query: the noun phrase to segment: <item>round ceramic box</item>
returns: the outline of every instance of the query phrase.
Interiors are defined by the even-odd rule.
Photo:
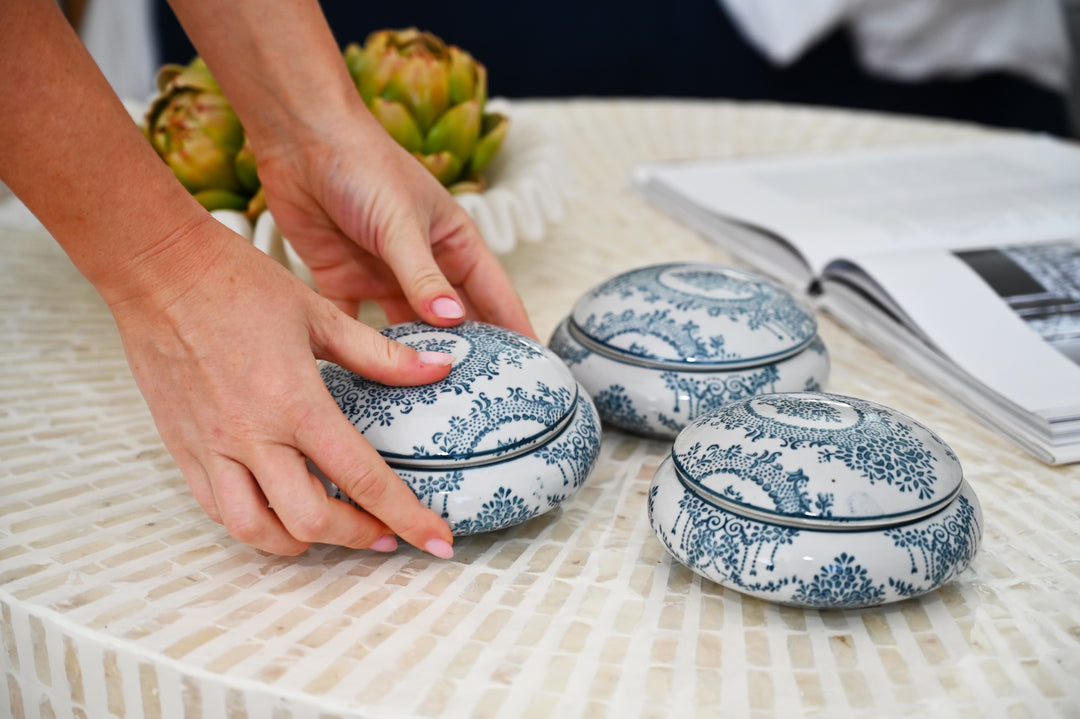
[[[811,309],[786,290],[766,278],[724,266],[700,263],[647,266],[612,278],[586,293],[552,335],[550,346],[563,359],[594,400],[604,422],[637,434],[671,438],[697,417],[734,400],[762,393],[822,390],[829,374],[829,359]]]
[[[438,328],[416,322],[385,327],[382,334],[419,350],[447,352],[456,358],[448,377],[436,383],[411,387],[386,386],[358,376],[335,364],[323,363],[321,377],[340,408],[423,502],[446,520],[455,535],[467,535],[510,527],[550,510],[569,498],[590,475],[600,448],[600,423],[594,404],[559,358],[536,341],[505,329],[478,322],[467,322],[452,328]],[[340,490],[324,479],[332,495],[348,500]]]
[[[655,533],[675,558],[695,572],[726,587],[770,601],[806,607],[847,608],[877,605],[919,595],[940,587],[969,565],[982,538],[981,507],[952,450],[936,435],[905,415],[871,402],[822,393],[791,393],[759,396],[734,402],[692,423],[676,438],[670,455],[657,470],[648,496],[648,514]]]

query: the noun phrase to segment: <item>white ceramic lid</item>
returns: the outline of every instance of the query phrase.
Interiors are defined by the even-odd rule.
[[[947,445],[931,431],[905,415],[878,404],[842,396],[818,393],[765,394],[730,403],[690,424],[675,440],[671,455],[680,479],[706,501],[744,516],[778,524],[836,529],[861,529],[905,523],[940,510],[959,493],[963,478],[961,465]]]
[[[577,385],[570,372],[556,355],[532,339],[502,328],[478,322],[466,322],[456,327],[438,328],[416,322],[385,327],[382,334],[419,350],[447,352],[456,357],[448,377],[434,384],[406,387],[383,385],[358,376],[334,364],[326,363],[320,369],[324,382],[346,416],[390,463],[405,467],[452,466],[489,462],[529,451],[563,429],[571,419],[577,398]]]
[[[571,314],[569,329],[575,338],[590,349],[629,362],[664,368],[730,369],[767,363],[787,357],[805,348],[815,336],[818,328],[812,311],[781,286],[761,276],[718,265],[699,263],[680,263],[645,267],[614,277],[591,290],[577,302]]]

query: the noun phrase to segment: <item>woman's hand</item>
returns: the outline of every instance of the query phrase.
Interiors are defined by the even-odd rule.
[[[238,236],[209,218],[160,249],[154,264],[169,264],[152,293],[134,295],[111,303],[132,370],[154,416],[160,434],[176,460],[195,498],[211,518],[222,523],[235,538],[271,553],[295,555],[314,542],[390,551],[396,547],[395,535],[438,556],[450,556],[452,536],[444,521],[424,506],[343,415],[320,380],[315,358],[327,359],[377,381],[392,384],[415,384],[436,381],[447,375],[450,357],[439,353],[420,353],[392,341],[349,317]],[[364,509],[331,498],[306,465],[307,457]]]
[[[314,542],[392,551],[397,537],[440,557],[452,554],[450,527],[422,504],[343,415],[319,378],[315,358],[328,359],[370,379],[394,385],[436,382],[450,370],[446,355],[421,353],[395,343],[353,319],[359,300],[376,298],[394,321],[417,316],[435,325],[455,324],[466,314],[531,334],[528,320],[504,273],[460,208],[415,160],[399,149],[365,111],[316,0],[274,4],[272,13],[258,0],[225,3],[173,0],[174,7],[212,67],[252,138],[270,206],[284,232],[313,270],[322,297],[202,210],[140,134],[53,1],[27,0],[0,11],[0,107],[0,175],[44,224],[108,304],[116,320],[132,370],[163,438],[200,505],[237,538],[269,552],[295,555]],[[306,462],[310,460],[363,509],[329,497]]]
[[[456,325],[464,316],[497,324],[531,336],[535,334],[511,282],[464,210],[420,163],[397,145],[358,102],[349,122],[309,129],[290,138],[288,143],[255,148],[269,208],[282,232],[308,266],[321,293],[353,317],[361,300],[376,300],[392,323],[418,318],[436,326]]]

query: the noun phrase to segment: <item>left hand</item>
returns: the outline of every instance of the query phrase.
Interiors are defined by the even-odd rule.
[[[348,127],[321,127],[285,144],[257,150],[260,175],[271,212],[280,229],[310,269],[319,292],[354,318],[362,300],[376,300],[392,324],[417,318],[436,326],[456,325],[463,317],[494,323],[530,336],[536,336],[519,297],[502,267],[485,243],[471,218],[427,170],[396,144],[361,105]]]

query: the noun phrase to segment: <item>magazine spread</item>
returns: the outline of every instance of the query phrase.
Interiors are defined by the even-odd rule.
[[[1012,137],[937,145],[793,157],[648,165],[636,168],[632,179],[647,198],[761,271],[812,295],[823,309],[1044,461],[1055,463],[1080,461],[1080,148],[1043,137]]]

